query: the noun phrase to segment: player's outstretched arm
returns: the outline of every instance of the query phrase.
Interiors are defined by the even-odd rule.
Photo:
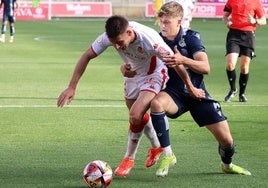
[[[89,61],[97,56],[94,52],[90,46],[82,55],[78,61],[75,67],[72,77],[68,86],[60,95],[58,98],[57,102],[57,106],[59,107],[63,107],[65,104],[69,104],[74,97],[76,88],[79,81],[81,77],[86,69],[87,65],[88,65]]]
[[[71,100],[73,99],[75,94],[75,90],[73,88],[69,87],[67,88],[62,92],[58,98],[57,102],[57,106],[59,107],[63,107],[66,104],[70,104]]]

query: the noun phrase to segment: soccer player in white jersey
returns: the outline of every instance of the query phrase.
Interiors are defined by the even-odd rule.
[[[125,78],[125,98],[126,104],[129,110],[129,120],[130,126],[128,136],[127,150],[121,163],[115,171],[115,174],[119,176],[127,176],[134,165],[134,162],[138,146],[143,133],[147,136],[150,141],[152,146],[148,152],[148,157],[145,164],[146,167],[150,167],[156,163],[162,151],[162,149],[150,120],[150,116],[147,112],[151,101],[154,97],[164,86],[167,80],[168,80],[167,69],[162,60],[162,57],[173,53],[173,52],[156,31],[148,27],[135,22],[129,22],[125,17],[118,15],[114,15],[107,19],[105,26],[105,32],[99,36],[81,56],[77,63],[68,86],[60,95],[57,102],[58,107],[62,107],[66,104],[69,104],[74,97],[77,85],[90,60],[98,56],[109,47],[113,46],[117,51],[132,74],[131,78]],[[191,90],[192,86],[188,74],[183,66],[178,66],[176,69],[194,95],[199,93],[199,90]],[[128,74],[126,70],[124,74]]]

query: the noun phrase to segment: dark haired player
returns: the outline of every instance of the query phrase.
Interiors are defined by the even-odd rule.
[[[174,53],[155,30],[136,22],[130,22],[124,17],[119,15],[115,15],[107,19],[105,26],[105,32],[98,36],[97,38],[81,56],[77,63],[68,87],[62,92],[58,99],[57,105],[61,107],[70,102],[74,97],[76,88],[79,80],[86,68],[90,60],[96,57],[105,51],[109,47],[114,47],[115,49],[121,57],[128,70],[133,71],[132,78],[125,77],[125,101],[129,111],[129,126],[127,150],[123,159],[119,166],[115,169],[115,174],[121,176],[127,176],[134,165],[135,158],[139,143],[143,134],[144,133],[150,141],[152,146],[148,152],[149,154],[145,164],[146,167],[150,167],[156,163],[162,151],[160,144],[156,135],[150,119],[150,116],[147,112],[151,101],[160,90],[164,87],[167,80],[168,80],[167,68],[161,59],[165,55]],[[180,65],[177,69],[181,76],[185,76],[184,79],[187,85],[191,85],[189,77],[184,67]]]

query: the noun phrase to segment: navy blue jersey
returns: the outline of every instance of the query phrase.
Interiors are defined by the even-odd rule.
[[[190,96],[186,87],[183,81],[174,69],[175,68],[168,68],[168,73],[170,78],[167,83],[164,91],[169,94],[178,107],[178,111],[173,114],[167,114],[168,117],[172,118],[176,118],[188,111],[190,111],[191,115],[195,121],[200,127],[208,125],[226,120],[226,116],[222,112],[220,104],[212,98],[206,89],[203,79],[203,74],[199,74],[194,72],[187,67],[187,71],[190,77],[193,84],[196,88],[200,88],[204,90],[206,94],[205,98],[201,100],[198,100]],[[160,34],[167,44],[173,49],[177,45],[178,50],[182,55],[187,57],[193,59],[193,55],[197,52],[206,52],[201,40],[200,35],[197,31],[189,30],[185,33],[181,28],[180,31],[174,41],[170,41],[164,37]]]
[[[169,40],[160,33],[161,36],[171,49],[175,49],[173,48],[177,45],[179,51],[182,55],[192,59],[195,52],[201,51],[205,52],[205,48],[202,43],[200,36],[201,35],[197,32],[192,30],[188,30],[187,32],[183,32],[182,28],[176,38],[172,41]],[[175,68],[168,68],[168,73],[170,78],[168,82],[167,83],[167,87],[170,89],[174,89],[174,91],[179,92],[183,92],[188,93],[188,91],[183,81],[174,69]],[[202,74],[198,74],[187,68],[186,68],[190,78],[193,84],[196,88],[201,88],[205,89],[204,83],[203,82],[203,76]]]
[[[16,0],[1,0],[1,4],[5,5],[4,6],[4,9],[3,14],[7,15],[8,16],[14,16],[14,12],[15,4]]]

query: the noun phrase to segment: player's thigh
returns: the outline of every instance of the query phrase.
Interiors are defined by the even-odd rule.
[[[151,112],[160,112],[164,111],[168,114],[170,114],[172,115],[178,112],[178,107],[172,98],[168,93],[161,91],[163,92],[158,93],[153,99],[150,106],[151,110]]]
[[[132,106],[136,100],[137,99],[129,99],[125,98],[125,103],[129,110],[130,110]]]

